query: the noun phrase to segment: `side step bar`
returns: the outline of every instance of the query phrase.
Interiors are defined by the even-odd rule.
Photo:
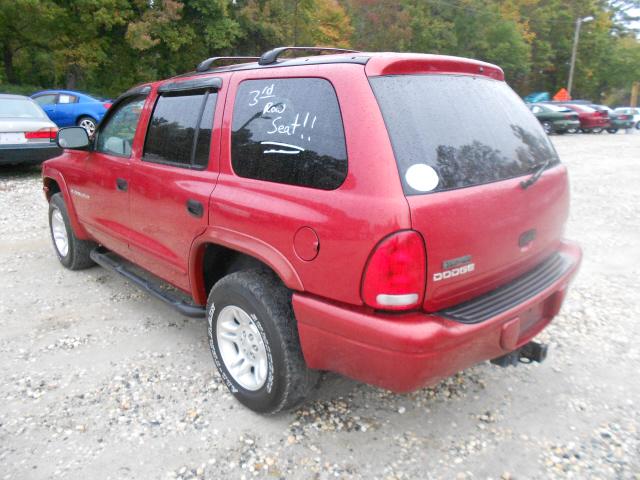
[[[158,299],[166,303],[175,309],[183,315],[192,318],[204,318],[206,314],[205,308],[200,306],[190,304],[168,291],[163,290],[158,282],[154,282],[139,275],[129,270],[124,262],[119,261],[117,257],[111,256],[109,252],[99,247],[94,249],[90,253],[90,258],[99,265],[105,268],[121,275],[134,284]]]

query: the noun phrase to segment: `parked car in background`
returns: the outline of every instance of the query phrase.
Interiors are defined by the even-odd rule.
[[[77,126],[82,126],[88,132],[90,136],[94,133],[97,125],[101,120],[111,105],[110,101],[95,97],[81,92],[66,90],[47,90],[35,93],[31,96],[43,109],[48,116],[58,127]]]
[[[628,129],[633,128],[634,124],[632,115],[624,114],[621,113],[619,114],[609,107],[605,105],[592,104],[590,107],[598,111],[602,111],[607,112],[610,122],[610,126],[606,128],[607,132],[614,134],[620,129]]]
[[[610,121],[608,112],[603,110],[597,110],[587,105],[581,104],[568,103],[566,104],[561,104],[561,106],[568,108],[576,112],[579,118],[581,131],[585,133],[601,133],[602,131],[610,126]]]
[[[61,150],[55,142],[58,129],[41,108],[30,98],[18,95],[0,94],[0,165],[25,163],[36,164],[60,154]]]
[[[640,108],[624,107],[620,107],[613,110],[616,114],[631,115],[636,129],[640,129]]]
[[[529,104],[528,106],[531,111],[541,123],[544,129],[547,134],[556,133],[566,133],[564,132],[575,133],[580,127],[580,121],[577,113],[565,107],[551,104],[537,104]]]

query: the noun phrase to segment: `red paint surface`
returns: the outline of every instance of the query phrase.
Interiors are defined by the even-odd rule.
[[[502,80],[500,68],[480,62],[426,55],[374,54],[367,66],[342,63],[210,73],[222,80],[215,112],[209,166],[202,172],[140,161],[147,126],[160,82],[153,83],[139,122],[129,160],[93,152],[69,151],[43,164],[45,182],[56,181],[64,194],[75,233],[82,238],[90,238],[147,269],[193,296],[194,302],[204,305],[207,294],[202,276],[203,251],[208,243],[219,244],[254,257],[271,267],[294,293],[294,306],[304,354],[311,367],[337,371],[368,382],[405,392],[478,361],[502,354],[501,326],[517,316],[528,331],[519,331],[517,343],[521,344],[546,325],[559,309],[570,275],[515,310],[478,325],[464,325],[426,313],[471,299],[522,274],[555,250],[568,248],[578,263],[579,251],[560,242],[568,208],[567,170],[561,166],[546,171],[535,185],[525,190],[519,186],[520,178],[435,194],[405,197],[382,116],[368,82],[367,74],[448,73],[479,74]],[[230,156],[230,131],[236,91],[243,79],[319,77],[329,80],[336,90],[344,126],[349,166],[347,177],[339,189],[328,191],[242,178],[233,173]],[[424,311],[394,315],[377,313],[362,304],[361,289],[364,269],[375,245],[395,231],[416,229],[424,238],[427,254]],[[442,270],[442,261],[470,254],[476,266],[474,273],[434,283],[431,275]],[[185,207],[187,199],[200,200],[205,210],[201,219],[189,215]],[[519,235],[532,228],[538,232],[534,242],[522,251],[518,246]],[[125,178],[129,184],[128,192],[116,191],[115,178]],[[322,244],[316,249],[311,229]],[[510,332],[503,345],[514,344]]]

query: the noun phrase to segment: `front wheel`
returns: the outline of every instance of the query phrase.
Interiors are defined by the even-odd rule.
[[[618,129],[616,128],[607,128],[607,132],[611,134],[613,134],[617,133]]]
[[[593,131],[589,128],[581,128],[582,133],[586,133],[587,134],[592,132]]]
[[[49,221],[51,237],[53,242],[54,249],[59,260],[62,265],[71,270],[78,270],[87,268],[95,264],[90,257],[90,252],[96,246],[93,242],[79,239],[75,236],[69,220],[68,212],[61,193],[56,193],[51,198],[49,204]]]
[[[293,408],[304,401],[309,391],[317,382],[319,373],[307,367],[302,354],[297,331],[297,326],[291,306],[291,293],[272,272],[260,270],[249,270],[230,274],[215,284],[210,293],[207,306],[209,344],[215,364],[227,388],[243,405],[259,413],[272,413]]]
[[[97,124],[96,120],[88,116],[83,116],[78,119],[77,126],[83,127],[87,132],[90,138],[95,132]]]
[[[546,121],[542,123],[543,128],[546,134],[549,135],[552,133],[553,133],[553,127],[551,123],[551,122]]]
[[[592,130],[592,131],[594,134],[598,134],[602,133],[604,129],[601,127],[594,127]]]
[[[567,129],[567,133],[572,134],[574,134],[578,132],[578,128],[574,127],[570,127],[572,128]]]

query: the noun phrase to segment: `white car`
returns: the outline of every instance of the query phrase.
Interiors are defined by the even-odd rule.
[[[636,129],[640,129],[640,108],[622,107],[614,109],[614,112],[619,115],[633,115],[634,124]]]
[[[28,97],[18,95],[0,94],[0,165],[31,164],[38,164],[61,153],[61,149],[55,143],[58,127],[49,119],[40,106]]]

